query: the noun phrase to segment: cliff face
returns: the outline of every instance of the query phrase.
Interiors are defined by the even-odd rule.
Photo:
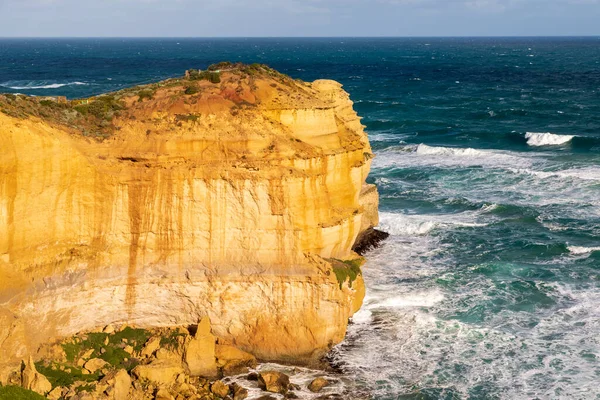
[[[89,124],[88,110],[40,103],[38,116],[21,117],[13,112],[0,113],[0,363],[10,363],[35,351],[41,342],[110,324],[126,323],[149,327],[195,324],[208,314],[216,336],[265,360],[311,361],[343,339],[348,319],[361,305],[364,289],[361,277],[341,285],[333,272],[331,259],[347,260],[357,258],[351,249],[359,234],[377,223],[377,190],[364,183],[370,168],[371,149],[349,97],[337,82],[321,80],[310,83],[297,82],[265,69],[250,71],[231,69],[220,73],[220,82],[172,80],[151,86],[143,92],[127,91],[116,96],[122,110],[96,126],[111,136],[101,141],[81,135],[73,126]],[[15,110],[32,104],[39,100],[19,98],[3,99]],[[71,125],[47,116],[57,111],[74,121]]]

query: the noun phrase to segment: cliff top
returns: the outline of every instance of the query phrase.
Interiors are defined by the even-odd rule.
[[[67,100],[63,97],[42,97],[8,94],[0,94],[0,112],[15,118],[38,118],[61,129],[101,141],[115,135],[126,121],[174,117],[176,124],[195,121],[203,115],[229,114],[234,117],[245,110],[258,107],[269,110],[288,109],[325,108],[328,102],[316,95],[315,85],[333,85],[334,81],[318,81],[311,83],[295,80],[265,65],[222,62],[209,66],[207,70],[188,70],[183,77],[168,79],[160,82],[137,86],[84,99]]]
[[[221,63],[210,66],[206,71],[187,70],[185,76],[133,87],[84,99],[55,98],[8,94],[0,95],[0,129],[24,132],[26,127],[70,142],[95,163],[115,166],[135,161],[139,166],[169,168],[184,165],[194,169],[202,166],[204,173],[216,176],[254,176],[258,170],[261,175],[301,174],[294,165],[300,160],[351,151],[370,153],[368,141],[347,93],[335,81],[318,80],[311,83],[295,80],[264,65]]]

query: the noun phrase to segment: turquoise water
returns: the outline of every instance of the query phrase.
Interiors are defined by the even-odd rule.
[[[445,39],[290,39],[0,40],[0,91],[45,95],[86,96],[180,74],[186,69],[224,60],[266,63],[297,78],[310,80],[325,77],[339,80],[351,95],[367,129],[376,155],[370,180],[378,184],[381,195],[381,228],[393,235],[382,247],[369,253],[364,275],[369,288],[363,309],[354,318],[346,341],[335,349],[332,358],[347,375],[372,392],[375,399],[581,399],[600,398],[600,181],[600,38]]]

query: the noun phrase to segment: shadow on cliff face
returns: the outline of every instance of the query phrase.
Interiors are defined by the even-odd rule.
[[[362,256],[368,251],[379,247],[383,241],[389,237],[389,233],[384,232],[373,228],[369,228],[358,237],[352,249],[354,251],[361,256]]]

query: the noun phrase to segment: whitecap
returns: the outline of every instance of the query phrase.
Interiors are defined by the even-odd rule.
[[[481,150],[477,150],[472,148],[456,148],[442,147],[430,146],[423,144],[419,144],[416,149],[416,153],[422,155],[432,155],[455,156],[478,157],[484,157],[490,153]]]
[[[499,205],[495,203],[493,203],[484,205],[481,207],[481,211],[485,213],[491,212],[495,210],[499,207]]]
[[[382,299],[381,302],[370,305],[369,308],[375,308],[379,307],[386,308],[396,308],[419,307],[432,307],[436,304],[444,300],[445,297],[440,290],[432,290],[434,291],[427,292],[407,293],[403,295]]]
[[[53,89],[60,88],[65,86],[88,85],[88,83],[76,81],[75,82],[63,83],[56,83],[46,84],[33,82],[23,85],[19,85],[19,83],[15,83],[7,82],[0,84],[0,86],[15,90],[26,90],[49,89]]]
[[[359,311],[354,314],[351,318],[353,324],[370,324],[372,320],[372,313],[366,307],[362,307]]]
[[[545,133],[527,132],[525,136],[527,140],[528,145],[533,146],[553,146],[565,144],[571,141],[575,136],[573,135],[561,135],[550,133]]]
[[[600,251],[600,247],[593,247],[573,246],[569,246],[567,247],[571,254],[578,255],[586,254],[591,253],[596,251]]]
[[[589,167],[587,168],[575,168],[563,170],[551,171],[542,171],[527,169],[517,169],[509,168],[508,170],[515,173],[532,175],[544,179],[553,178],[572,179],[576,179],[594,181],[600,180],[600,168],[594,167]]]
[[[417,217],[400,214],[380,212],[380,228],[392,235],[403,236],[420,236],[425,235],[435,228],[437,224],[435,222]]]
[[[478,214],[473,212],[466,212],[455,214],[417,215],[409,215],[394,213],[380,212],[380,223],[379,227],[392,235],[399,236],[422,236],[426,235],[436,228],[442,228],[454,226],[463,227],[481,227],[488,225],[484,223],[480,223],[476,221]]]

